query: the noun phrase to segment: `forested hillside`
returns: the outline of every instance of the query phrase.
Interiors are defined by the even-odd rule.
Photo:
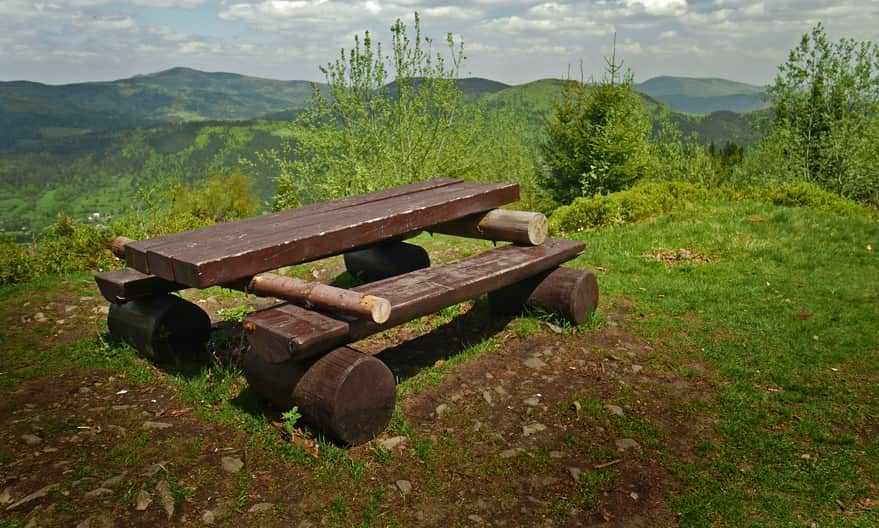
[[[278,166],[260,162],[257,154],[282,147],[282,138],[291,134],[290,123],[301,111],[313,91],[309,83],[302,81],[275,81],[225,73],[209,73],[183,68],[113,82],[55,86],[23,82],[0,83],[0,230],[7,239],[28,240],[52,222],[60,211],[82,221],[96,213],[118,215],[134,207],[148,190],[163,182],[191,183],[241,168],[250,181],[257,199],[264,207],[274,195]],[[480,77],[455,80],[467,103],[504,114],[509,121],[517,123],[515,132],[534,150],[540,142],[545,119],[560,98],[565,81],[550,78],[513,87]],[[696,133],[701,143],[722,145],[727,141],[749,146],[755,139],[751,115],[722,112],[702,116],[679,113],[648,96],[641,95],[644,110],[657,124],[664,119],[676,125],[684,138]],[[397,92],[392,83],[387,91],[393,98]]]
[[[185,68],[176,68],[165,71],[109,82],[96,82],[54,86],[24,81],[0,82],[0,151],[33,146],[35,141],[102,130],[147,126],[161,123],[224,119],[253,119],[272,112],[301,108],[312,94],[312,83],[305,81],[283,81],[250,77],[229,73],[211,73]]]
[[[669,105],[677,111],[692,113],[709,113],[722,111],[739,112],[750,112],[767,108],[766,88],[739,82],[715,78],[696,78],[659,76],[635,85],[636,90]]]

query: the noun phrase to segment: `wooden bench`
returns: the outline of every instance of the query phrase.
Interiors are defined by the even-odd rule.
[[[108,320],[109,329],[152,358],[175,357],[204,345],[211,327],[202,309],[168,293],[184,288],[222,285],[290,301],[246,316],[243,326],[251,346],[241,365],[253,390],[283,408],[298,405],[305,421],[336,440],[354,445],[367,441],[386,428],[395,404],[395,377],[383,363],[346,345],[385,329],[487,293],[494,311],[512,313],[529,303],[557,312],[576,324],[587,318],[597,303],[598,291],[594,276],[590,272],[558,267],[583,252],[583,243],[545,238],[545,218],[538,214],[501,211],[494,209],[519,198],[516,184],[476,184],[445,178],[142,241],[118,239],[113,252],[126,259],[129,269],[96,274],[96,280],[104,297],[112,303]],[[499,246],[482,253],[432,268],[425,250],[401,240],[420,229],[519,243]],[[376,281],[345,290],[265,272],[285,266],[344,253],[347,270]]]

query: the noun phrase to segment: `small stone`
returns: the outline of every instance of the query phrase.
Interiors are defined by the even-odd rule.
[[[221,463],[223,470],[229,473],[235,474],[241,471],[244,465],[244,464],[240,457],[225,456],[221,458]]]
[[[263,513],[271,510],[275,507],[274,503],[263,502],[255,504],[248,509],[248,513]]]
[[[560,459],[564,456],[563,452],[555,450],[554,451],[550,451],[549,454],[550,458],[556,459]]]
[[[159,430],[166,429],[172,427],[172,424],[164,422],[145,421],[142,425],[142,428],[146,430]]]
[[[449,408],[447,404],[439,404],[435,409],[436,416],[439,418],[440,417],[445,413],[447,412]]]
[[[603,407],[611,414],[618,416],[624,416],[624,412],[622,408],[619,406],[611,404],[607,404]]]
[[[483,499],[479,499],[476,503],[475,505],[476,509],[481,510],[486,510],[489,508],[489,504],[485,501]]]
[[[412,490],[412,485],[410,481],[406,480],[397,480],[395,483],[397,487],[400,491],[403,496],[410,494]]]
[[[307,520],[302,520],[297,526],[297,528],[311,528],[313,525],[313,523]]]
[[[503,396],[507,396],[508,392],[503,386],[499,385],[494,389],[499,395]]]
[[[144,489],[140,489],[135,498],[135,510],[140,511],[145,511],[149,506],[152,502],[152,499],[150,493]]]
[[[494,404],[493,403],[493,400],[492,395],[490,391],[486,390],[487,391],[483,391],[482,395],[484,400],[490,405]]]
[[[216,513],[211,510],[207,510],[202,513],[201,519],[204,524],[210,525],[216,523]]]
[[[101,315],[108,315],[109,313],[109,305],[101,305],[103,306],[98,306],[93,309],[93,313]]]
[[[11,495],[11,488],[6,486],[0,494],[0,505],[4,505],[8,504],[12,502]]]
[[[638,493],[634,492],[630,492],[629,497],[636,501],[640,498],[639,497]]]
[[[580,468],[574,467],[568,467],[567,469],[570,475],[575,482],[579,482],[582,471]]]
[[[33,317],[36,322],[42,323],[47,321],[48,319],[46,315],[42,312],[36,312]]]
[[[643,369],[643,366],[639,365],[632,365],[631,368],[632,372],[636,374],[640,373]]]
[[[28,446],[34,446],[39,444],[43,441],[41,438],[35,435],[31,434],[24,434],[20,437]]]
[[[523,364],[527,367],[534,369],[539,369],[545,367],[546,363],[535,357],[533,357],[526,360]]]
[[[163,508],[169,520],[172,518],[175,510],[174,499],[170,489],[170,485],[167,480],[162,480],[157,484],[155,489],[159,496]]]
[[[538,423],[527,425],[522,428],[524,436],[530,436],[539,432],[546,430],[546,426],[542,424]]]
[[[525,448],[517,447],[519,448],[514,448],[502,451],[499,456],[504,459],[512,458],[520,454],[525,452]]]
[[[113,490],[104,487],[100,487],[88,492],[83,496],[90,497],[99,497],[105,495],[112,494]]]
[[[65,312],[68,313],[78,309],[80,307],[76,305],[68,305],[66,306],[65,307]]]
[[[523,403],[528,406],[534,407],[540,405],[540,401],[538,397],[532,397],[525,399]]]
[[[395,436],[382,441],[380,444],[381,448],[387,451],[392,451],[406,443],[408,439],[406,436]]]
[[[634,440],[630,438],[622,438],[624,439],[619,439],[615,441],[616,446],[619,451],[625,451],[631,449],[636,449],[640,447],[638,443]]]
[[[484,519],[478,515],[474,514],[467,516],[467,519],[475,523],[481,524],[485,523]]]

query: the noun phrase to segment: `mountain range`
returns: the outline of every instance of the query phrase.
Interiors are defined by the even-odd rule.
[[[173,69],[116,81],[53,86],[24,81],[0,82],[0,235],[21,241],[51,223],[60,210],[81,219],[97,211],[118,213],[139,199],[137,194],[162,182],[198,182],[213,174],[234,170],[246,162],[254,193],[264,202],[272,197],[277,168],[263,162],[257,153],[283,148],[289,121],[303,109],[315,89],[326,91],[328,86],[309,82],[262,79],[227,73],[210,73],[184,68]],[[663,78],[639,84],[658,91],[656,96],[641,93],[645,112],[674,122],[685,136],[695,134],[701,142],[722,145],[728,140],[746,146],[756,139],[752,126],[755,113],[737,113],[727,110],[701,114],[678,110],[661,99],[673,96],[708,99],[739,94],[754,96],[759,91],[732,81],[676,78]],[[536,148],[546,116],[552,111],[566,81],[545,79],[515,86],[480,78],[459,79],[458,85],[468,102],[508,111],[520,126],[523,137]]]
[[[107,82],[93,82],[63,85],[48,85],[26,81],[0,82],[0,150],[14,148],[44,139],[103,130],[155,125],[160,123],[214,120],[245,120],[252,119],[287,120],[301,110],[315,89],[328,90],[324,84],[298,80],[286,81],[251,77],[232,73],[208,72],[179,67],[156,73]],[[675,77],[656,77],[635,86],[638,91],[683,113],[707,113],[719,111],[746,112],[764,108],[764,88],[728,80]],[[551,80],[512,87],[506,84],[482,78],[468,78],[459,80],[460,89],[471,99],[487,97],[510,90],[527,92],[552,85]]]

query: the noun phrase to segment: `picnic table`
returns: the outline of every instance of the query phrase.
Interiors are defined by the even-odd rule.
[[[283,409],[297,404],[305,422],[338,441],[354,445],[367,441],[386,428],[397,400],[394,376],[383,362],[348,345],[364,337],[487,293],[493,312],[513,314],[529,304],[556,312],[576,325],[586,319],[597,304],[598,290],[593,273],[559,266],[583,252],[584,243],[546,237],[546,219],[542,214],[497,209],[520,199],[517,184],[470,183],[455,179],[438,179],[139,241],[121,237],[113,243],[113,252],[127,263],[126,269],[95,274],[102,295],[111,302],[108,328],[149,357],[157,360],[178,357],[203,348],[211,333],[210,319],[200,307],[170,293],[178,290],[219,285],[279,299],[278,304],[248,315],[242,323],[251,348],[242,358],[242,367],[253,390]],[[513,243],[434,267],[425,249],[404,240],[423,230]],[[347,289],[276,274],[272,270],[341,254],[349,272],[369,282]]]

